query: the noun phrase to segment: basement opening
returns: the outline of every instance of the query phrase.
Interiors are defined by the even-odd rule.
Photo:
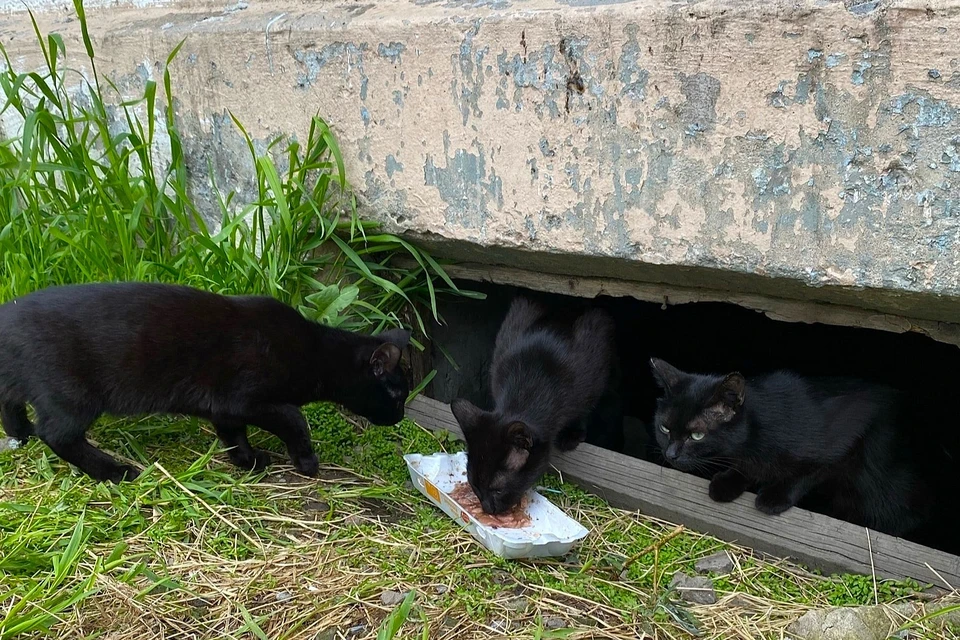
[[[684,304],[656,303],[622,295],[587,298],[531,290],[510,285],[460,280],[458,286],[487,294],[483,301],[452,297],[439,302],[445,324],[434,328],[425,366],[438,370],[425,395],[446,404],[460,396],[484,408],[491,408],[488,374],[495,336],[514,296],[523,293],[556,305],[591,305],[606,309],[615,320],[621,372],[622,441],[597,444],[654,464],[664,464],[651,425],[659,392],[649,368],[650,357],[659,357],[685,371],[721,374],[738,371],[748,377],[783,369],[805,376],[843,376],[888,385],[910,394],[912,419],[901,427],[913,438],[920,438],[943,448],[949,461],[960,461],[960,431],[955,406],[960,380],[960,348],[915,332],[899,333],[834,324],[775,320],[760,312],[727,302],[692,302]],[[936,497],[944,518],[956,520],[960,505],[956,479],[960,471],[950,464]],[[952,535],[912,540],[950,554],[960,554],[960,536]],[[818,511],[816,504],[801,503],[801,507]],[[677,512],[683,514],[683,504],[677,504]],[[813,311],[804,318],[816,317]]]

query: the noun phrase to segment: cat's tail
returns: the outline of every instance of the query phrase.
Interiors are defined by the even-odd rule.
[[[7,435],[25,443],[33,433],[33,426],[28,417],[25,404],[13,402],[2,402],[0,405],[0,421]]]

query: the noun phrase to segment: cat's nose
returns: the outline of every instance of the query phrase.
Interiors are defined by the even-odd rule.
[[[666,458],[671,461],[676,460],[679,456],[680,449],[679,444],[675,442],[671,442],[666,449],[664,454]]]

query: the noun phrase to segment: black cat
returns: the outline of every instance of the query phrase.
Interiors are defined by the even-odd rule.
[[[734,500],[747,490],[756,490],[756,508],[768,514],[780,514],[804,500],[823,513],[897,536],[919,529],[930,518],[935,504],[919,464],[918,448],[898,425],[904,418],[904,398],[894,389],[845,378],[802,378],[787,372],[778,372],[747,380],[737,372],[722,376],[684,373],[659,359],[651,360],[653,375],[664,392],[658,403],[655,419],[658,442],[668,463],[681,470],[714,472],[709,488],[711,498],[722,503]]]
[[[392,330],[375,337],[350,333],[309,322],[292,308],[272,298],[248,296],[226,297],[182,286],[135,283],[108,283],[55,287],[38,291],[0,306],[0,419],[7,434],[22,441],[35,434],[58,455],[95,479],[116,481],[135,478],[139,472],[98,450],[85,439],[85,431],[103,413],[123,416],[158,413],[186,414],[211,420],[233,463],[248,470],[268,465],[269,455],[251,448],[246,435],[248,423],[276,434],[285,444],[296,470],[307,475],[316,475],[318,464],[300,406],[312,401],[334,401],[378,424],[394,424],[403,417],[408,384],[398,363],[410,336],[406,330]],[[27,404],[36,411],[36,425],[27,420]]]
[[[515,506],[546,470],[553,451],[574,449],[588,434],[592,412],[607,391],[614,354],[614,324],[606,313],[596,309],[577,314],[549,313],[545,306],[523,297],[514,300],[497,336],[490,371],[490,384],[495,406],[492,411],[484,411],[464,399],[457,399],[450,406],[465,435],[468,454],[468,480],[486,512],[492,514],[502,513]]]

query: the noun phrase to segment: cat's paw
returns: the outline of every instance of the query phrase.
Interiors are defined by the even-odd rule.
[[[319,465],[318,460],[315,454],[311,453],[310,455],[296,457],[292,461],[295,468],[299,473],[309,477],[315,477],[319,471]]]
[[[125,481],[131,481],[136,479],[140,475],[141,471],[133,466],[124,464],[118,464],[106,470],[101,479],[118,484]]]
[[[755,505],[758,510],[769,515],[777,515],[786,511],[794,506],[794,502],[791,500],[787,490],[781,487],[768,488],[762,489],[758,492],[755,502]]]
[[[557,448],[561,451],[572,451],[580,444],[586,440],[586,431],[582,429],[574,429],[572,430],[564,431],[558,436],[557,443]]]
[[[737,499],[746,490],[747,482],[745,477],[738,472],[730,470],[725,470],[714,475],[709,486],[709,495],[711,499],[717,502],[731,502]]]
[[[249,468],[253,471],[257,472],[262,471],[271,465],[272,461],[272,456],[268,451],[262,450],[254,450],[254,454],[252,466]]]
[[[273,462],[270,453],[264,450],[254,449],[249,449],[244,451],[234,448],[228,452],[230,460],[234,465],[243,470],[256,472],[263,471]]]

